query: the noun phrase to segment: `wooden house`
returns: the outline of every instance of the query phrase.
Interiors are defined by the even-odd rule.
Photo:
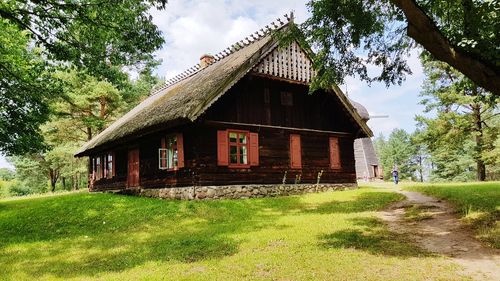
[[[356,177],[353,144],[355,139],[371,136],[372,133],[350,102],[336,85],[309,93],[309,84],[315,74],[308,50],[295,41],[286,47],[280,47],[275,37],[271,35],[273,30],[286,28],[290,24],[289,17],[255,33],[214,56],[203,55],[199,64],[170,80],[147,99],[115,122],[83,146],[76,156],[90,156],[90,191],[116,190],[170,198],[195,198],[248,197],[352,187],[356,187]]]

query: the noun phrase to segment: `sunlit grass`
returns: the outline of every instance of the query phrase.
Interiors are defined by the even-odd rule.
[[[352,191],[319,193],[296,196],[241,200],[195,201],[173,201],[106,194],[80,193],[6,201],[0,201],[0,280],[200,280],[444,280],[461,280],[446,259],[429,254],[419,249],[403,237],[390,232],[375,216],[374,212],[404,197],[398,194],[378,189],[364,188]]]

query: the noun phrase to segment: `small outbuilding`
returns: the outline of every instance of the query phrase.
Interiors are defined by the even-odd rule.
[[[110,190],[137,193],[148,196],[189,199],[218,198],[234,198],[306,192],[331,189],[356,187],[354,139],[373,136],[371,131],[351,103],[336,85],[310,93],[309,85],[315,74],[308,48],[295,41],[282,48],[272,33],[291,24],[289,17],[255,33],[214,56],[203,54],[199,64],[168,81],[144,101],[85,144],[76,156],[89,156],[90,191]]]
[[[356,176],[358,180],[370,181],[379,180],[383,179],[383,173],[382,168],[379,163],[379,159],[377,155],[371,137],[366,137],[364,138],[359,138],[354,141],[355,164],[356,166]],[[366,108],[361,104],[357,102],[350,100],[352,104],[355,108],[365,123],[369,122],[370,116]]]

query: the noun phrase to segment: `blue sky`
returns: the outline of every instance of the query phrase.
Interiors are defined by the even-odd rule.
[[[162,63],[157,70],[156,74],[163,77],[169,78],[198,63],[201,55],[205,53],[217,53],[287,13],[294,11],[297,23],[304,21],[308,15],[306,0],[247,0],[243,1],[217,0],[206,0],[190,1],[170,0],[166,10],[152,12],[154,21],[162,31],[166,39],[166,43],[162,49],[156,53],[157,57],[162,59]],[[394,128],[402,128],[409,132],[414,131],[415,125],[414,118],[416,114],[421,114],[424,106],[418,105],[420,88],[423,78],[421,66],[415,50],[409,60],[409,64],[413,72],[401,86],[392,86],[388,88],[379,83],[372,84],[370,88],[366,83],[351,77],[347,79],[345,84],[339,86],[352,99],[364,105],[371,115],[389,115],[389,118],[369,120],[368,124],[376,136],[382,133],[387,136]],[[0,157],[0,167],[10,167],[4,157]]]

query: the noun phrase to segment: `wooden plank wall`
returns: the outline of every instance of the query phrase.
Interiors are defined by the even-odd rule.
[[[138,146],[140,150],[140,174],[141,186],[145,188],[160,188],[174,186],[245,184],[257,183],[278,184],[282,182],[285,171],[287,171],[287,183],[294,183],[296,175],[301,175],[301,183],[315,183],[319,172],[323,170],[321,183],[346,183],[355,181],[354,153],[353,146],[355,132],[359,129],[341,108],[338,102],[333,96],[323,92],[308,95],[308,88],[304,85],[287,83],[249,75],[237,84],[205,113],[199,122],[174,130],[166,130],[161,133],[155,133],[116,148],[116,176],[112,179],[102,179],[94,184],[95,190],[118,189],[125,188],[127,171],[127,151]],[[248,130],[259,134],[260,157],[259,166],[246,169],[235,169],[217,166],[217,130],[229,128]],[[161,145],[161,137],[167,133],[183,132],[184,139],[185,168],[175,171],[158,170],[158,149]],[[341,170],[331,170],[329,160],[329,138],[332,134],[294,130],[240,126],[230,126],[204,122],[209,120],[301,128],[350,133],[346,135],[338,135],[342,166]],[[302,145],[302,160],[303,168],[299,170],[290,169],[289,144],[290,133],[300,134]],[[293,97],[293,106],[281,105],[281,91],[291,92]],[[268,104],[266,104],[265,92],[269,93]]]
[[[248,76],[241,81],[211,107],[204,115],[203,119],[222,121],[290,127],[355,133],[359,128],[341,107],[340,103],[333,95],[320,91],[308,95],[308,86],[288,83],[255,76]],[[291,92],[293,105],[289,106],[281,105],[281,92]],[[265,92],[269,93],[269,104],[266,104]]]

